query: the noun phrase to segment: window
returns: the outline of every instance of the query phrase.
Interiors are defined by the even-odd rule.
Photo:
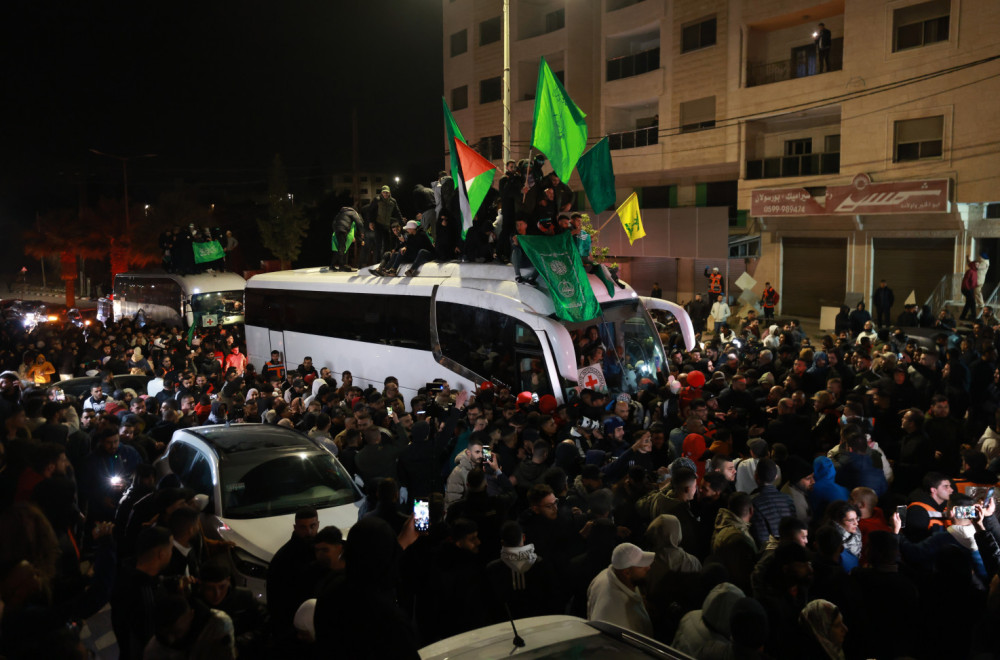
[[[895,147],[894,162],[902,162],[936,158],[941,158],[943,151],[943,138],[944,120],[943,116],[935,116],[915,119],[896,121],[894,129],[894,141]]]
[[[835,135],[829,135],[824,137],[824,153],[840,153],[841,134],[837,134]]]
[[[464,85],[460,87],[452,89],[451,94],[451,109],[455,111],[467,108],[468,106],[468,85]]]
[[[480,23],[479,30],[480,36],[479,45],[484,46],[499,41],[502,36],[502,17],[499,16]]]
[[[496,77],[480,81],[480,103],[483,104],[501,100],[502,96],[502,77]]]
[[[366,182],[368,181],[368,177],[366,176],[361,176],[360,179],[361,182]]]
[[[788,156],[808,154],[812,153],[812,138],[801,138],[803,139],[785,140],[785,155]]]
[[[374,177],[374,182],[377,184],[382,183],[382,177],[378,176],[376,177]]]
[[[893,12],[893,52],[925,46],[931,44],[948,40],[950,25],[950,0],[933,0],[898,9]]]
[[[197,452],[192,446],[183,442],[173,442],[169,444],[168,463],[172,473],[180,477],[187,469],[190,464],[192,459]]]
[[[680,110],[681,132],[692,132],[715,126],[715,97],[714,96],[681,103]]]
[[[495,135],[482,138],[477,144],[477,151],[484,157],[490,160],[499,160],[503,158],[502,151],[502,135]]]
[[[246,292],[246,305],[254,324],[274,330],[303,333],[342,339],[425,350],[429,347],[429,299],[418,296],[402,296],[368,293],[359,294],[336,292],[295,291],[248,288]],[[336,322],[330,323],[329,309],[339,309]]]
[[[716,41],[717,21],[714,16],[682,28],[681,52],[684,53],[715,45]]]
[[[450,53],[452,57],[462,54],[467,52],[467,30],[464,29],[451,35],[450,40]]]
[[[182,481],[186,487],[193,489],[197,493],[212,496],[214,493],[214,486],[209,459],[201,452],[197,450],[187,471],[181,477]]]
[[[342,175],[342,182],[349,183],[353,182],[353,176],[349,174],[344,174],[346,175]]]
[[[519,391],[528,390],[542,394],[553,392],[545,370],[538,338],[533,330],[513,317],[494,311],[457,303],[437,302],[436,307],[436,325],[440,350],[435,352],[435,359],[444,358],[482,378]]]
[[[560,9],[550,13],[545,16],[545,33],[550,33],[563,28],[565,25],[565,8]]]

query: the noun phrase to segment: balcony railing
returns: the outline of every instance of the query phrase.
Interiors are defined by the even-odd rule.
[[[840,152],[829,152],[777,157],[754,160],[747,160],[746,165],[746,179],[781,178],[836,174],[840,173]]]
[[[658,143],[658,126],[652,126],[650,127],[637,129],[630,131],[613,133],[609,134],[609,148],[612,150],[624,149],[654,145]]]
[[[660,65],[660,48],[656,47],[648,50],[612,59],[607,61],[607,81],[611,81],[638,75],[658,69]]]
[[[788,80],[813,76],[819,74],[817,61],[814,57],[807,60],[784,60],[776,62],[760,64],[748,64],[746,86],[750,87]],[[830,59],[830,71],[840,71],[843,66],[842,57],[831,54]]]
[[[638,3],[644,0],[608,0],[607,7],[607,11],[610,12],[616,11]]]

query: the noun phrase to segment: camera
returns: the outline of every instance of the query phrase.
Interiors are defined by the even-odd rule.
[[[489,463],[492,458],[492,452],[490,448],[483,446],[482,451],[483,459],[484,463]]]

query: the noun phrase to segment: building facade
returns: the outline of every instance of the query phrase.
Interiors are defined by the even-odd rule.
[[[1000,48],[993,37],[1000,25],[1000,3],[958,0],[511,0],[512,157],[527,157],[539,55],[545,56],[585,113],[593,139],[609,134],[620,199],[638,189],[643,208],[722,207],[729,209],[729,281],[748,269],[760,289],[767,280],[779,288],[783,313],[818,318],[821,309],[861,297],[868,304],[876,283],[885,278],[896,293],[895,315],[911,291],[919,304],[957,297],[957,284],[967,260],[984,252],[995,260],[1000,249],[1000,148],[1000,110],[994,100],[1000,92]],[[486,155],[500,162],[502,49],[500,23],[502,0],[444,0],[444,93],[467,137]],[[679,268],[675,288],[678,300],[701,288],[696,269]],[[1000,282],[1000,265],[986,273],[988,293]]]

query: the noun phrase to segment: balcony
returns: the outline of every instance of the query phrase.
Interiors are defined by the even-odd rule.
[[[607,7],[606,11],[610,13],[642,2],[644,0],[607,0]]]
[[[609,149],[614,150],[627,149],[648,146],[658,144],[658,125],[628,131],[612,133],[609,134]]]
[[[658,46],[647,50],[628,55],[613,58],[607,61],[607,74],[606,78],[608,82],[638,75],[660,69],[660,50]]]
[[[799,56],[793,59],[761,64],[748,64],[747,69],[746,87],[751,87],[794,79],[809,77],[820,74],[818,70],[818,63],[815,53],[800,52]],[[842,50],[830,53],[830,71],[841,71],[843,66]]]
[[[750,180],[776,178],[785,178],[824,175],[834,175],[840,173],[840,152],[827,152],[785,156],[746,161],[746,172],[745,179]]]

